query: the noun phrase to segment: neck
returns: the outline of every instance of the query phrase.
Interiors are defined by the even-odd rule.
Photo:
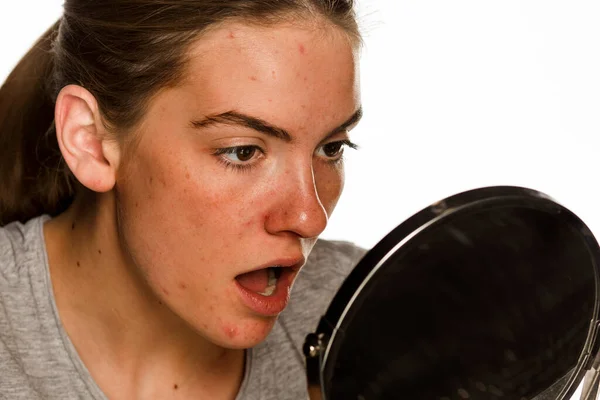
[[[113,193],[96,195],[88,194],[80,196],[67,211],[46,224],[44,230],[52,281],[57,305],[62,322],[80,357],[98,384],[110,398],[168,398],[177,395],[202,393],[206,398],[234,398],[242,379],[244,354],[243,350],[225,349],[203,338],[156,297],[147,284],[144,277],[129,258],[119,239],[115,198]]]

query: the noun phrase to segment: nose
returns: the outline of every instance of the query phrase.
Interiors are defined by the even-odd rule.
[[[279,234],[285,232],[291,232],[303,238],[314,238],[320,235],[327,225],[328,215],[320,199],[312,166],[283,173],[273,194],[275,197],[265,221],[265,229],[272,234]]]

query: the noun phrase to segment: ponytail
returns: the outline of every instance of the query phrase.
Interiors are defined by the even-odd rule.
[[[73,180],[62,159],[56,139],[54,128],[53,69],[54,65],[52,47],[60,25],[59,20],[45,33],[22,59],[9,76],[0,89],[0,226],[16,220],[23,222],[35,216],[46,213],[53,215],[63,210],[70,202],[73,192]]]

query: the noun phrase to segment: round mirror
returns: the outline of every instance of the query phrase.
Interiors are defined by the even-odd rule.
[[[304,349],[307,360],[307,376],[312,400],[369,400],[392,399],[428,400],[501,399],[530,400],[569,399],[593,363],[598,349],[598,264],[600,252],[596,240],[581,220],[571,212],[545,195],[529,189],[512,187],[489,187],[461,193],[430,206],[400,225],[364,256],[340,288],[316,330],[307,337]]]

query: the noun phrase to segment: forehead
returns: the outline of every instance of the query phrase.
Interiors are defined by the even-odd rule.
[[[349,36],[339,28],[327,23],[298,25],[284,24],[266,27],[234,23],[227,23],[203,35],[191,46],[182,90],[186,92],[189,105],[205,115],[235,110],[253,114],[277,124],[288,125],[289,129],[307,127],[307,118],[322,115],[321,123],[327,125],[328,121],[333,124],[347,118],[358,108],[359,98],[357,59],[357,51]]]

